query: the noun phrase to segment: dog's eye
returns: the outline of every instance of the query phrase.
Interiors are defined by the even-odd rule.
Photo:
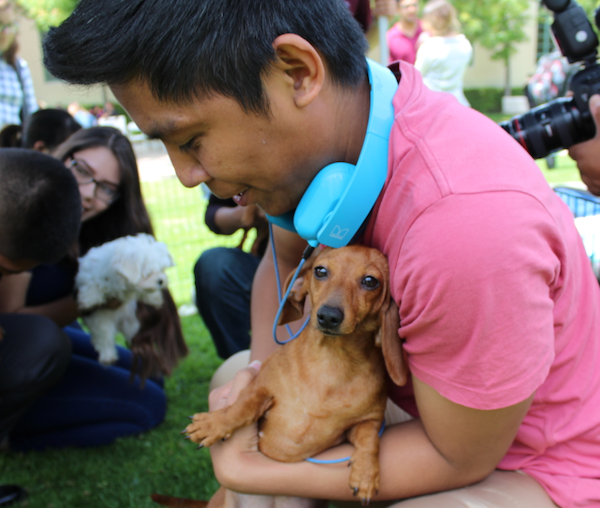
[[[365,276],[362,281],[362,285],[366,288],[370,290],[379,287],[379,280],[372,276]]]
[[[318,279],[323,279],[327,277],[328,273],[326,268],[322,266],[317,266],[314,270],[315,277]]]

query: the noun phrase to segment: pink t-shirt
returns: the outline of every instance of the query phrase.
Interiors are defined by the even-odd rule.
[[[389,177],[368,224],[364,242],[385,252],[390,262],[392,293],[400,309],[401,328],[411,372],[450,401],[486,411],[519,403],[535,392],[533,403],[499,469],[523,470],[541,483],[556,503],[563,507],[600,507],[600,292],[571,214],[546,183],[536,164],[508,134],[480,113],[460,105],[452,96],[427,90],[413,66],[401,64],[402,78],[394,102],[396,117],[391,136]],[[417,415],[411,386],[390,388],[390,396],[411,413]]]
[[[420,21],[418,21],[417,29],[413,37],[408,37],[400,30],[398,23],[394,24],[387,32],[386,37],[389,49],[390,57],[391,62],[398,60],[405,61],[414,65],[416,58],[416,43],[423,30]]]

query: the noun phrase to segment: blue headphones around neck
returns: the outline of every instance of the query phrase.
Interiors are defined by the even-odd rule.
[[[370,86],[370,110],[367,130],[359,158],[356,166],[345,162],[332,163],[319,171],[303,195],[296,209],[279,216],[267,216],[270,222],[298,234],[314,248],[321,244],[337,248],[348,244],[363,224],[376,202],[387,178],[388,166],[388,140],[394,117],[392,99],[398,87],[397,79],[389,69],[369,59],[366,59]]]

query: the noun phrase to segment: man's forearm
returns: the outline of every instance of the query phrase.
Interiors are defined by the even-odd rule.
[[[419,419],[387,428],[382,437],[380,457],[380,491],[373,500],[386,500],[401,499],[469,485],[486,477],[492,471],[473,471],[455,468],[437,451],[428,438]],[[276,462],[259,453],[245,453],[240,460],[220,455],[224,448],[220,443],[211,447],[216,476],[220,483],[226,487],[239,492],[264,495],[282,495],[335,500],[357,500],[349,486],[350,470],[347,463],[328,465],[318,465],[307,462],[289,463]],[[352,451],[352,445],[341,445],[321,454],[318,458],[331,459],[349,456]]]
[[[277,289],[277,282],[275,274],[272,250],[270,244],[260,263],[254,278],[252,289],[251,308],[251,326],[252,330],[251,349],[251,360],[265,360],[277,347],[272,334],[272,329],[279,305]],[[306,242],[297,235],[281,229],[274,226],[273,231],[276,245],[277,259],[282,295],[285,291],[285,284],[288,274],[295,270],[301,258]],[[283,327],[278,327],[278,337],[284,341],[287,336],[287,330]],[[300,323],[290,323],[290,329],[295,330],[299,328]]]

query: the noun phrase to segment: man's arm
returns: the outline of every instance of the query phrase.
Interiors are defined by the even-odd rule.
[[[596,134],[594,138],[588,141],[574,145],[569,150],[569,154],[576,162],[580,172],[582,180],[586,185],[591,193],[600,197],[600,95],[595,95],[590,98],[589,105],[596,127]]]
[[[26,297],[31,277],[31,273],[25,271],[24,273],[3,277],[0,283],[0,312],[5,313],[36,314],[50,318],[60,326],[65,326],[72,322],[79,317],[79,313],[75,299],[71,295],[45,304],[33,306],[26,306]]]
[[[534,396],[513,406],[487,411],[472,409],[453,403],[413,376],[415,395],[422,418],[386,428],[381,440],[380,465],[381,474],[380,491],[374,500],[400,499],[470,485],[488,476],[495,468],[509,448]],[[305,462],[283,463],[272,460],[257,451],[256,425],[237,430],[229,440],[213,445],[210,449],[216,476],[220,483],[231,490],[251,494],[296,496],[320,499],[355,500],[348,485],[349,469],[346,463],[323,466]],[[321,454],[320,458],[339,458],[351,455],[351,445],[342,445]],[[211,398],[211,411],[225,404],[225,399]],[[252,378],[253,369],[245,369],[241,377]]]
[[[251,327],[252,331],[251,346],[251,360],[265,360],[277,347],[272,335],[272,327],[279,305],[272,249],[269,244],[256,272],[253,282],[251,301]],[[283,294],[283,286],[289,273],[297,268],[307,242],[297,235],[273,225],[273,239],[275,243],[278,265]],[[284,327],[278,327],[278,337],[282,340],[287,339],[287,332]],[[293,322],[290,328],[297,329]]]

